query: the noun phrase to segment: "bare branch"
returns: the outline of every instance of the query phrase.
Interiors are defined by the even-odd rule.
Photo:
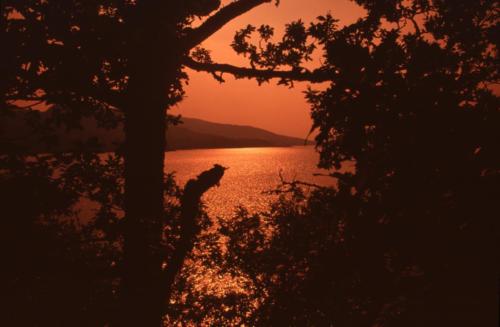
[[[196,71],[203,71],[211,73],[228,73],[240,78],[259,78],[264,79],[279,78],[292,81],[305,81],[313,83],[320,83],[330,81],[331,77],[328,71],[320,69],[316,69],[312,71],[303,69],[301,70],[289,70],[285,71],[279,70],[266,70],[234,66],[229,64],[207,63],[203,63],[196,61],[191,58],[187,57],[184,62],[184,65]]]
[[[239,0],[226,5],[217,12],[206,20],[203,24],[196,28],[189,31],[185,36],[183,42],[184,49],[188,51],[201,43],[233,19],[262,4],[267,2],[271,2],[271,0]]]

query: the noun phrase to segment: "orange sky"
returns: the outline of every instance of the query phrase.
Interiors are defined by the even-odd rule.
[[[296,83],[293,89],[276,85],[276,81],[258,86],[256,82],[251,80],[236,80],[230,75],[224,75],[226,82],[221,84],[214,80],[210,74],[187,70],[191,80],[186,88],[186,97],[171,113],[218,122],[256,126],[275,132],[287,135],[302,137],[306,136],[311,126],[311,121],[309,115],[309,109],[302,92],[306,89],[307,83]],[[214,61],[241,65],[246,65],[246,59],[236,56],[230,46],[235,31],[249,24],[257,25],[268,24],[275,27],[277,33],[283,30],[284,24],[300,18],[307,23],[313,20],[317,16],[330,11],[335,18],[340,19],[340,24],[349,24],[365,13],[354,3],[348,0],[282,0],[277,8],[274,4],[264,4],[232,21],[206,41],[203,46],[212,51],[212,57]]]

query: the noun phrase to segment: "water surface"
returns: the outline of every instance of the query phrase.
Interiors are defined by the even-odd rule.
[[[290,181],[294,179],[322,185],[333,185],[332,178],[321,176],[313,176],[313,174],[327,172],[316,167],[319,157],[312,146],[300,146],[296,147],[241,148],[208,149],[175,151],[166,153],[165,172],[175,172],[177,182],[183,187],[189,178],[193,178],[203,171],[209,169],[216,163],[229,168],[222,179],[219,187],[213,188],[205,194],[203,198],[211,215],[230,216],[236,206],[243,205],[252,211],[265,209],[271,197],[263,192],[275,189],[280,183],[280,172],[284,179]]]

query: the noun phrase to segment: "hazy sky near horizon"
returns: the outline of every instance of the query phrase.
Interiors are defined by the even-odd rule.
[[[305,100],[303,92],[309,83],[295,83],[295,87],[291,89],[283,86],[276,86],[277,80],[258,86],[257,81],[245,79],[236,80],[229,74],[224,75],[225,83],[221,84],[208,73],[197,72],[187,69],[189,77],[189,84],[185,87],[186,95],[185,99],[173,109],[170,113],[218,122],[253,126],[263,128],[278,133],[305,138],[311,126],[311,120],[309,114],[309,107]],[[274,3],[264,4],[230,22],[206,41],[203,46],[211,51],[212,59],[219,63],[228,63],[241,66],[248,66],[245,58],[236,55],[230,46],[235,32],[249,24],[257,25],[267,24],[276,28],[276,34],[280,35],[286,23],[299,19],[303,20],[307,25],[317,17],[330,11],[333,16],[339,20],[341,25],[351,23],[364,14],[364,10],[350,0],[282,0],[277,8]]]

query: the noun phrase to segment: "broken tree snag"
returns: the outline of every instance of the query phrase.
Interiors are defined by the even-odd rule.
[[[219,183],[227,167],[224,167],[216,163],[213,168],[203,172],[194,179],[189,180],[186,184],[183,195],[181,199],[182,212],[184,213],[184,205],[189,205],[192,201],[199,202],[201,196],[209,189],[214,186],[219,186]],[[189,210],[189,206],[185,208]]]
[[[167,303],[171,296],[173,284],[177,275],[181,269],[185,258],[192,249],[194,245],[195,238],[199,231],[199,227],[197,221],[202,195],[214,186],[218,186],[227,168],[215,163],[213,168],[203,172],[194,179],[189,180],[186,184],[181,199],[180,230],[180,237],[175,247],[174,252],[168,261],[164,275],[165,289],[166,287],[165,298]]]

